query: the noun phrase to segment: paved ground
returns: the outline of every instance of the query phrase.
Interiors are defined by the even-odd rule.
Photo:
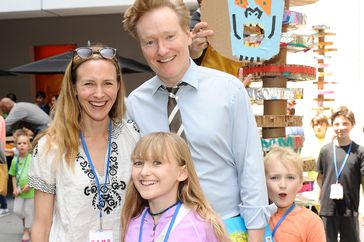
[[[8,202],[8,206],[11,214],[0,218],[0,242],[19,242],[21,241],[22,233],[22,225],[21,221],[18,217],[14,215],[12,211],[13,207],[13,199],[9,196],[7,200]],[[362,220],[360,224],[361,241],[363,241],[364,242],[364,220]]]
[[[7,199],[8,203],[8,207],[10,211],[10,215],[5,216],[0,218],[0,242],[20,242],[22,237],[22,223],[20,219],[12,212],[13,206],[13,199],[9,197]]]

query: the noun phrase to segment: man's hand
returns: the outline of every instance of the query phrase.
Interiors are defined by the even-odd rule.
[[[264,242],[264,228],[262,229],[248,229],[248,241],[251,242]]]
[[[244,78],[243,71],[243,67],[241,67],[240,69],[239,67],[238,75],[237,77],[242,81],[245,87],[249,87],[251,83],[253,78],[251,74],[250,74]]]
[[[192,59],[196,59],[200,57],[202,54],[204,49],[206,49],[208,45],[207,39],[214,34],[213,30],[207,29],[208,25],[206,22],[200,22],[195,25],[195,26],[191,32],[192,42],[190,46],[190,55]]]

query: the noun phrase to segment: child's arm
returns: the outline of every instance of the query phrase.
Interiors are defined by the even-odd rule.
[[[320,189],[322,188],[323,174],[319,174],[321,173],[319,171],[317,178],[317,184],[319,185]],[[362,185],[363,183],[363,177],[362,179]]]
[[[16,197],[22,192],[18,190],[18,186],[17,184],[16,177],[14,176],[12,176],[13,193],[14,197]]]
[[[26,193],[27,192],[31,189],[30,188],[28,184],[26,184],[22,190],[22,192]]]

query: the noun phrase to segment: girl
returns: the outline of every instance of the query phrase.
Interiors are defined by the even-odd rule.
[[[17,135],[14,135],[16,148],[18,151],[18,155],[13,158],[9,172],[12,177],[13,193],[15,198],[14,203],[14,212],[17,216],[23,220],[24,231],[23,232],[22,241],[30,241],[30,229],[32,225],[33,219],[34,197],[34,189],[28,186],[28,170],[31,159],[31,154],[28,153],[31,148],[30,138],[23,132],[16,131]]]
[[[141,242],[153,240],[154,241],[175,241],[173,242],[185,241],[187,237],[189,242],[218,241],[229,241],[225,230],[222,224],[203,194],[194,168],[190,152],[187,145],[184,140],[175,134],[171,133],[158,132],[146,136],[138,142],[131,156],[133,162],[132,173],[132,179],[128,186],[125,204],[123,208],[121,221],[122,225],[122,232],[125,236],[121,240],[126,242],[137,241]]]

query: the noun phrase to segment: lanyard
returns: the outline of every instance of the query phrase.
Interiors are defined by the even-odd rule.
[[[19,185],[19,181],[24,170],[26,165],[27,165],[27,161],[29,157],[29,155],[28,153],[24,160],[22,168],[20,172],[21,173],[18,173],[19,167],[19,155],[17,156],[16,167],[16,180],[18,187]]]
[[[182,204],[181,202],[178,202],[177,206],[174,212],[173,216],[171,220],[165,237],[163,241],[166,242],[167,242],[171,231],[174,223],[176,219],[178,213]],[[146,216],[148,212],[148,209],[146,209],[141,219],[141,223],[139,233],[139,242],[142,242],[142,237],[144,221]]]
[[[343,162],[339,171],[338,173],[338,170],[337,165],[336,152],[335,145],[333,141],[333,161],[335,169],[336,175],[336,183],[338,183],[338,182],[343,170],[346,163],[350,154],[352,146],[352,142],[351,141],[347,152],[344,158]]]
[[[100,183],[95,169],[91,158],[83,135],[80,131],[80,135],[83,148],[92,171],[94,175],[97,187],[98,198],[99,202],[99,206],[100,216],[99,214],[100,222],[100,231],[102,231],[102,205],[104,194],[105,193],[107,189],[105,187],[107,183],[109,166],[110,159],[111,141],[111,137],[112,123],[111,118],[109,123],[108,138],[108,150],[106,164],[105,178],[104,187],[101,192],[101,190]]]
[[[288,215],[295,207],[295,203],[293,203],[284,214],[279,220],[275,226],[272,232],[272,236],[274,239],[274,236],[279,226],[280,226],[283,221]]]

